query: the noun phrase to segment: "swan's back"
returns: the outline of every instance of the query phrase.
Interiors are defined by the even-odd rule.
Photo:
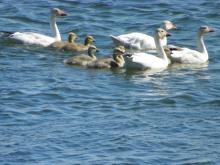
[[[56,41],[55,38],[40,34],[32,32],[16,32],[9,36],[11,39],[13,39],[19,43],[30,45],[35,45],[48,46],[54,42]]]
[[[131,50],[133,49],[134,50],[143,51],[152,50],[156,49],[156,44],[155,46],[154,38],[151,36],[147,35],[143,33],[134,32],[132,33],[116,36],[111,36],[112,39],[115,45],[122,45]],[[166,37],[162,40],[161,44],[164,46],[167,44],[167,40]]]
[[[207,61],[208,60],[208,56],[205,56],[201,53],[195,50],[193,50],[186,48],[181,48],[181,50],[180,51],[176,50],[172,51],[171,56],[170,54],[172,61],[173,62],[194,64],[192,63],[203,63]]]
[[[128,68],[145,69],[150,69],[154,68],[152,69],[162,68],[167,66],[167,63],[162,59],[153,55],[145,53],[136,53],[132,55],[125,55],[125,66]]]

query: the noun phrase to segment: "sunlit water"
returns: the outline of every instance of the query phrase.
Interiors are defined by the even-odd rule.
[[[109,34],[117,35],[137,31],[152,35],[154,30],[162,20],[168,19],[176,23],[179,29],[172,32],[168,43],[195,48],[196,44],[196,33],[199,25],[208,25],[215,28],[216,32],[205,36],[205,40],[210,56],[209,63],[201,66],[193,66],[173,65],[164,71],[155,73],[127,71],[123,69],[119,70],[99,70],[65,66],[62,61],[72,54],[44,48],[14,45],[7,41],[1,41],[0,52],[0,164],[43,164],[70,164],[176,164],[183,165],[194,164],[198,165],[219,164],[220,160],[220,61],[219,31],[220,25],[220,3],[216,1],[201,0],[197,2],[186,0],[177,2],[173,0],[148,1],[144,0],[134,1],[130,0],[124,1],[111,0],[103,1],[88,0],[84,1],[61,0],[45,1],[41,0],[29,1],[1,0],[0,5],[0,31],[33,31],[45,34],[52,35],[48,23],[49,10],[54,7],[62,8],[69,13],[67,17],[58,19],[58,26],[64,40],[70,31],[76,32],[79,37],[79,42],[83,42],[84,38],[88,33],[96,38],[96,45],[101,51],[98,56],[111,54],[113,46]]]

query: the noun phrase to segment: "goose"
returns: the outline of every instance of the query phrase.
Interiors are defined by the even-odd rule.
[[[125,62],[124,61],[123,54],[125,53],[125,49],[124,46],[119,46],[115,48],[114,48],[112,57],[114,58],[108,57],[106,57],[98,59],[95,61],[90,62],[87,67],[90,68],[100,68],[98,69],[105,68],[119,68],[123,67]]]
[[[88,50],[88,55],[83,54],[74,56],[65,60],[64,59],[64,64],[72,65],[87,66],[88,63],[92,61],[94,61],[98,58],[96,58],[96,52],[99,50],[93,45],[91,45]]]
[[[50,45],[49,46],[49,47],[58,49],[62,49],[66,44],[71,43],[75,43],[76,38],[77,40],[77,35],[75,33],[71,32],[68,34],[68,41],[57,41],[53,43]]]
[[[126,68],[142,69],[164,69],[168,66],[169,62],[169,60],[164,50],[162,45],[162,41],[165,36],[170,36],[170,34],[168,32],[161,28],[157,28],[155,32],[154,38],[157,50],[157,52],[160,57],[155,56],[155,55],[144,53],[140,53],[126,54],[124,55],[125,63]]]
[[[67,14],[62,10],[57,8],[53,8],[51,11],[50,22],[51,29],[54,34],[54,37],[47,36],[42,34],[31,32],[15,32],[9,35],[9,38],[19,43],[30,45],[35,45],[47,47],[48,46],[56,41],[61,41],[61,36],[56,23],[56,17],[61,16],[66,16]]]
[[[70,42],[65,44],[62,49],[67,51],[80,52],[87,51],[90,46],[92,45],[95,40],[93,37],[94,36],[90,36],[90,35],[86,37],[84,43],[85,44],[72,43]]]
[[[182,48],[178,47],[170,48],[171,52],[170,52],[168,57],[170,58],[172,62],[182,63],[187,64],[201,64],[207,62],[209,57],[208,54],[208,52],[205,45],[203,38],[204,34],[211,32],[215,32],[213,31],[215,30],[207,26],[201,26],[198,31],[197,36],[197,50],[193,50],[188,48]]]
[[[142,33],[136,32],[131,33],[117,36],[110,35],[111,39],[112,39],[115,45],[121,45],[125,46],[126,49],[130,49],[132,51],[137,52],[141,52],[151,50],[155,50],[156,48],[155,42],[153,37]],[[162,28],[166,30],[176,29],[176,25],[171,22],[171,21],[166,20],[162,22]],[[161,42],[162,46],[168,45],[167,44],[167,39],[165,36]]]

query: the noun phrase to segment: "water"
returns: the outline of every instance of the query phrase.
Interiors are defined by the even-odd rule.
[[[109,37],[110,34],[117,35],[135,31],[143,32],[152,35],[154,30],[162,20],[168,19],[176,23],[179,29],[171,32],[173,34],[168,43],[195,48],[196,31],[200,25],[208,25],[215,28],[216,32],[205,36],[205,40],[210,56],[209,63],[202,66],[191,66],[173,65],[166,70],[158,73],[140,72],[127,72],[123,70],[99,70],[65,66],[61,62],[72,54],[41,48],[37,48],[25,46],[13,45],[9,42],[1,41],[0,46],[0,152],[0,164],[20,165],[31,164],[116,164],[173,164],[184,165],[192,164],[201,165],[218,164],[220,160],[220,97],[219,76],[220,66],[219,27],[219,9],[220,3],[216,1],[211,2],[207,0],[195,1],[186,0],[181,2],[170,0],[166,1],[160,0],[152,2],[143,0],[135,1],[129,0],[125,1],[109,0],[104,1],[92,0],[81,1],[61,0],[44,1],[40,0],[19,2],[14,0],[1,0],[0,5],[0,31],[33,31],[50,35],[48,20],[49,10],[54,7],[58,7],[67,11],[69,16],[58,19],[58,25],[64,39],[70,31],[76,32],[81,43],[87,34],[92,34],[96,40],[96,45],[101,51],[98,56],[112,53],[113,44]]]

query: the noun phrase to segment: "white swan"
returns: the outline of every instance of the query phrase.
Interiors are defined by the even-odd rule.
[[[155,33],[154,38],[156,46],[157,52],[160,57],[155,56],[150,54],[145,53],[141,53],[125,54],[124,60],[125,58],[125,64],[126,68],[141,69],[165,69],[168,65],[169,64],[169,60],[163,48],[162,41],[165,36],[170,36],[170,34],[168,32],[161,28],[158,28]]]
[[[53,37],[47,36],[45,35],[32,32],[16,32],[9,35],[9,38],[14,40],[19,43],[31,45],[48,46],[53,43],[57,41],[61,41],[61,38],[60,33],[57,26],[56,21],[56,17],[59,16],[65,16],[67,15],[64,11],[57,8],[53,8],[51,11],[50,22],[51,29],[53,32],[55,36]]]
[[[203,37],[205,33],[212,32],[214,32],[214,29],[210,28],[207,26],[201,26],[199,29],[197,39],[197,47],[198,51],[186,48],[173,48],[173,51],[171,47],[171,54],[170,52],[169,57],[173,63],[174,62],[175,62],[187,64],[201,64],[207,62],[209,57],[208,56],[208,52],[204,43]]]
[[[115,45],[120,45],[125,46],[126,49],[129,49],[135,51],[142,51],[155,50],[156,48],[155,42],[153,37],[142,33],[134,32],[132,33],[116,36],[110,35]],[[176,27],[176,25],[171,22],[167,20],[164,20],[162,24],[162,28],[166,30],[175,29]],[[163,40],[161,40],[162,47],[163,46],[167,45],[167,39],[165,36]]]

